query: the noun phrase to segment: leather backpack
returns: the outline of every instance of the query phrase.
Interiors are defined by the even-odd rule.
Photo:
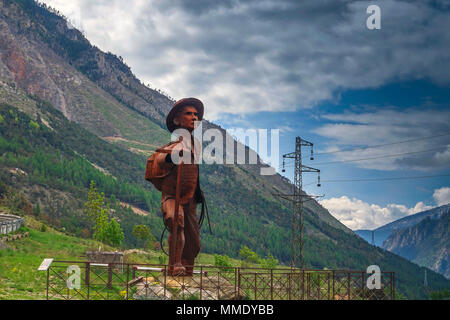
[[[154,185],[157,190],[162,191],[162,185],[164,180],[171,172],[173,168],[167,169],[162,168],[158,164],[157,158],[165,155],[172,152],[172,147],[181,141],[174,141],[167,144],[158,149],[150,156],[148,158],[146,163],[145,180],[150,181]]]

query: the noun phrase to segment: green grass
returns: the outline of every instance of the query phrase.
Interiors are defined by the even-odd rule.
[[[10,242],[5,243],[11,248],[0,250],[0,300],[25,300],[46,299],[46,272],[37,270],[45,257],[63,261],[86,261],[85,252],[91,250],[96,250],[100,245],[104,251],[112,251],[121,249],[111,247],[90,239],[82,239],[62,233],[46,225],[47,232],[40,231],[43,223],[30,216],[25,216],[26,227],[22,231],[29,231],[29,236]],[[150,250],[145,253],[133,253],[125,255],[125,262],[155,264],[161,264],[160,257],[164,253]],[[214,255],[200,253],[196,260],[196,265],[214,265]],[[233,267],[239,267],[243,265],[241,260],[229,258]],[[110,291],[113,298],[120,298],[118,294],[119,289]],[[255,264],[246,266],[253,267],[259,267]]]
[[[45,299],[46,287],[46,272],[41,271],[37,271],[44,258],[53,258],[56,260],[74,260],[81,261],[85,260],[83,257],[85,251],[98,247],[100,244],[96,241],[72,237],[58,232],[49,227],[47,232],[42,232],[35,229],[29,229],[30,235],[28,237],[6,243],[12,248],[0,250],[0,300],[9,299]],[[40,223],[33,221],[36,226]],[[27,217],[27,221],[33,218]]]

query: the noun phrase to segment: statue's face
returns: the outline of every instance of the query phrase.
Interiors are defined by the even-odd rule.
[[[188,130],[190,131],[194,130],[195,121],[198,121],[198,112],[196,108],[191,106],[187,106],[182,109],[182,111],[177,114],[173,121],[175,125],[179,128],[183,128]]]

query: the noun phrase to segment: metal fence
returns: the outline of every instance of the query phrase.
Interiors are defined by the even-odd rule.
[[[117,263],[101,264],[97,263],[73,261],[54,261],[44,269],[47,273],[46,288],[46,299],[77,300],[215,300],[391,300],[395,298],[394,272],[380,272],[381,289],[369,289],[366,283],[369,276],[365,271],[277,269],[196,266],[193,277],[172,277],[167,275],[168,267],[164,265]]]

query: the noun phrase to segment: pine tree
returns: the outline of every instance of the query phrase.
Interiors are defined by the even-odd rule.
[[[90,190],[88,196],[88,200],[85,204],[84,212],[88,215],[90,221],[93,226],[93,238],[103,242],[105,239],[105,231],[108,224],[108,218],[107,213],[109,210],[108,206],[105,209],[105,201],[103,193],[99,194],[95,186],[95,182],[91,180],[90,186]]]

